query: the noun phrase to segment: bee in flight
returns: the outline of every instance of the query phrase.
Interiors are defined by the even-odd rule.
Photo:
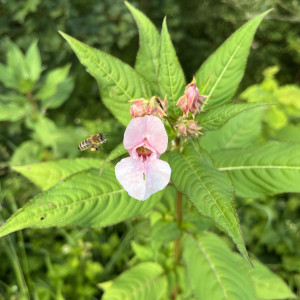
[[[106,134],[102,133],[98,133],[93,135],[81,142],[78,146],[78,150],[82,151],[87,149],[91,147],[91,151],[99,151],[99,147],[100,148],[103,150],[102,144],[106,142],[107,140],[105,137]]]

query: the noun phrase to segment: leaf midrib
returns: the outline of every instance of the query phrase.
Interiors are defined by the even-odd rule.
[[[206,186],[193,167],[190,163],[183,154],[182,156],[184,159],[188,164],[196,175],[199,180],[206,190],[213,200],[215,204],[218,208],[218,209],[224,217],[227,222],[227,223],[232,231],[233,231],[235,238],[238,238],[235,236],[235,232],[231,226],[230,222],[229,221],[217,203],[215,199]]]
[[[116,85],[128,98],[129,99],[134,99],[134,96],[129,95],[127,91],[122,88],[118,81],[114,80],[110,73],[105,70],[97,61],[87,54],[87,52],[83,49],[82,48],[81,42],[74,39],[77,43],[78,42],[81,47],[81,52],[83,56],[87,59],[91,61],[103,71]],[[103,54],[100,50],[95,49],[91,48],[94,50],[98,51]],[[73,48],[72,45],[71,46],[75,52],[76,54],[76,49]],[[114,60],[117,58],[110,57]],[[123,70],[123,68],[125,66],[121,66]],[[134,72],[136,71],[132,70],[130,70]],[[70,38],[68,35],[68,39]],[[73,39],[72,36],[71,39]],[[98,54],[99,53],[95,54],[98,55]],[[70,43],[73,44],[72,42]],[[105,55],[107,55],[106,53]]]
[[[216,270],[215,266],[213,262],[210,258],[208,254],[204,248],[200,243],[198,240],[195,240],[200,249],[204,255],[217,279],[218,282],[220,286],[224,296],[227,299],[229,299],[227,294],[226,291],[225,287],[224,287],[221,279],[219,275]]]
[[[255,165],[251,166],[234,166],[220,167],[216,168],[221,171],[233,170],[237,170],[254,169],[285,169],[300,170],[300,166],[288,166],[270,165],[261,165],[263,166],[258,165]]]
[[[209,93],[209,96],[211,96],[219,83],[219,81],[220,81],[227,70],[230,64],[234,58],[236,54],[239,50],[244,42],[245,38],[246,38],[247,34],[245,33],[241,41],[234,52],[233,53],[230,57],[228,61],[220,75],[218,77],[215,83],[211,89]],[[206,102],[207,104],[210,97],[208,97]]]

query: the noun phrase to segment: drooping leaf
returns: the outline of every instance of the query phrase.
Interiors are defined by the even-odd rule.
[[[71,37],[64,33],[60,32],[60,33],[70,45],[80,61],[86,68],[89,73],[96,79],[100,92],[102,101],[112,113],[125,127],[129,122],[131,118],[129,112],[130,103],[127,103],[128,100],[151,96],[151,90],[150,83],[147,81],[137,72],[128,65],[113,57],[101,51],[86,45]]]
[[[103,170],[106,166],[108,163],[117,158],[129,152],[128,151],[128,150],[124,148],[123,142],[115,148],[111,151],[104,161],[101,167],[99,172],[99,176],[101,175]]]
[[[201,126],[206,131],[213,131],[218,129],[228,122],[229,120],[239,114],[252,108],[269,105],[270,104],[258,103],[249,103],[247,104],[231,104],[218,107],[215,108],[199,115],[198,119]]]
[[[159,264],[150,262],[144,262],[124,272],[118,277],[114,280],[112,285],[106,289],[102,300],[153,300],[158,300],[163,299],[166,292],[167,284],[166,278],[162,268]]]
[[[111,225],[145,213],[159,200],[163,192],[156,193],[144,202],[131,198],[125,190],[120,185],[115,177],[114,168],[111,167],[104,170],[101,177],[98,176],[98,169],[92,169],[77,173],[67,178],[65,181],[58,184],[29,201],[27,205],[20,209],[0,227],[0,237],[4,236],[15,231],[26,228],[42,228],[56,226],[76,225],[83,226],[102,227]]]
[[[183,255],[187,268],[189,280],[196,299],[225,300],[252,300],[256,299],[253,285],[252,285],[244,271],[235,260],[235,256],[228,248],[220,238],[209,232],[202,232],[196,239],[191,236],[185,237],[183,245],[184,249]],[[248,269],[252,269],[250,266],[245,264]]]
[[[244,243],[238,217],[233,205],[234,195],[232,184],[227,174],[221,172],[216,169],[209,163],[203,160],[200,155],[192,146],[188,145],[181,154],[176,150],[171,152],[169,161],[172,171],[172,180],[177,189],[187,195],[197,209],[200,214],[211,219],[229,235],[232,239],[241,253],[249,264],[251,264]]]
[[[252,260],[255,268],[249,268],[241,258],[240,256],[236,255],[235,256],[237,264],[241,266],[245,273],[247,273],[251,280],[255,288],[256,297],[259,299],[293,299],[297,298],[287,285],[281,278],[271,271],[264,265],[257,260]]]
[[[30,79],[35,82],[36,81],[40,78],[40,75],[42,71],[42,66],[40,54],[37,44],[37,41],[33,41],[35,42],[32,42],[26,53],[25,58],[25,60],[28,66],[29,70]]]
[[[163,22],[162,30],[161,35],[161,46],[160,51],[158,76],[161,95],[163,98],[167,93],[167,99],[169,104],[169,108],[174,112],[179,110],[179,108],[175,106],[179,99],[179,97],[183,95],[185,85],[186,85],[185,81],[184,74],[181,67],[179,62],[168,31],[166,21],[166,17]]]
[[[198,85],[202,85],[210,76],[212,76],[207,89],[208,93],[207,94],[212,96],[208,100],[211,106],[225,104],[230,102],[242,78],[250,48],[256,30],[264,16],[270,12],[268,10],[252,19],[239,29],[230,37],[205,61],[197,72],[195,76]]]
[[[245,197],[259,197],[267,195],[290,192],[300,192],[300,144],[269,142],[262,145],[249,147],[242,149],[226,149],[214,152],[212,155],[217,168],[222,171],[230,171],[236,189],[237,195]]]
[[[218,130],[206,133],[200,140],[200,145],[208,151],[212,151],[224,148],[245,147],[249,147],[247,146],[252,145],[260,138],[262,120],[265,107],[256,107],[249,110],[241,113],[232,118],[222,127]]]
[[[62,181],[67,177],[73,174],[86,169],[95,168],[103,163],[103,160],[97,159],[86,158],[82,159],[76,158],[78,159],[66,159],[55,161],[45,162],[27,165],[21,166],[12,166],[12,169],[23,175],[43,190],[46,190],[53,186]]]
[[[132,14],[137,24],[139,31],[139,50],[137,54],[136,62],[135,66],[136,70],[152,83],[154,88],[158,85],[157,74],[158,76],[159,55],[160,37],[158,32],[156,28],[152,22],[141,12],[129,3],[125,1],[126,5]]]

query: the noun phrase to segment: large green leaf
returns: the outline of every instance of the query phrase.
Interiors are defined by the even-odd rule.
[[[102,100],[105,105],[122,124],[127,126],[131,118],[129,111],[130,103],[127,103],[128,100],[144,97],[151,97],[151,90],[150,83],[147,81],[137,72],[128,65],[110,55],[82,43],[64,33],[60,32],[62,35],[70,45],[80,61],[86,68],[89,73],[95,78],[98,84]]]
[[[166,291],[167,285],[167,281],[162,268],[159,264],[154,263],[150,262],[145,262],[131,268],[123,273],[113,281],[112,285],[106,289],[102,299],[105,300],[154,300],[166,299],[164,298]]]
[[[157,78],[159,61],[159,57],[160,37],[158,32],[156,28],[150,20],[141,12],[129,3],[125,2],[126,5],[132,14],[137,24],[139,31],[139,50],[137,54],[136,62],[135,66],[136,70],[142,74],[147,79],[152,83],[154,87],[158,86],[158,82]]]
[[[185,81],[184,74],[181,67],[179,62],[168,31],[166,21],[166,17],[163,22],[162,30],[161,35],[161,42],[159,66],[158,76],[161,96],[165,96],[167,93],[167,99],[169,103],[169,107],[174,113],[176,109],[176,104],[179,99],[179,97],[183,95],[185,85],[186,85]]]
[[[62,181],[67,177],[77,172],[87,169],[93,168],[100,167],[104,160],[87,158],[82,159],[76,158],[78,159],[67,159],[55,161],[48,162],[38,163],[22,166],[12,166],[12,169],[20,173],[42,189],[42,190],[46,190],[49,188]]]
[[[195,149],[189,145],[184,150],[182,154],[175,150],[171,152],[169,161],[172,171],[172,180],[177,189],[187,195],[199,212],[202,215],[211,219],[229,235],[235,243],[237,247],[246,260],[251,264],[244,243],[238,217],[233,205],[234,195],[232,184],[227,174],[220,172],[211,165],[203,160]]]
[[[288,192],[300,192],[300,144],[269,142],[262,145],[249,147],[245,149],[226,149],[214,152],[213,157],[217,168],[222,171],[230,171],[238,195],[245,197],[258,197]]]
[[[231,100],[242,78],[250,48],[256,30],[263,18],[270,11],[267,11],[257,16],[240,28],[219,47],[203,64],[195,75],[198,86],[204,84],[209,77],[212,76],[210,81],[206,90],[211,97],[207,99],[211,106],[229,103]]]
[[[268,105],[270,104],[258,103],[247,103],[245,104],[230,104],[214,108],[205,113],[201,113],[198,118],[198,122],[204,130],[209,131],[213,131],[218,129],[224,125],[226,123],[232,118],[237,115],[252,108]]]
[[[298,298],[292,292],[284,281],[278,276],[274,273],[270,271],[267,267],[258,261],[253,259],[254,268],[249,268],[241,258],[240,256],[236,255],[236,260],[237,262],[249,276],[255,288],[255,292],[258,299],[293,299]]]
[[[218,130],[206,133],[200,140],[200,145],[209,151],[217,150],[223,148],[246,147],[255,143],[258,139],[260,135],[261,131],[261,127],[263,115],[265,108],[263,107],[257,107],[247,111],[243,112],[230,119],[223,127]]]
[[[43,228],[53,226],[59,226],[74,225],[98,227],[111,225],[142,214],[149,210],[162,196],[163,192],[160,192],[153,195],[146,201],[139,201],[130,197],[118,182],[115,176],[114,168],[111,167],[104,170],[101,177],[98,176],[98,169],[93,169],[74,174],[59,184],[42,193],[29,201],[29,203],[19,210],[0,227],[0,237],[21,229],[32,227],[37,228]]]
[[[223,241],[213,234],[206,232],[202,232],[196,239],[191,236],[185,237],[183,245],[184,245],[184,259],[186,264],[191,287],[197,299],[222,300],[252,300],[256,299],[254,289],[246,274],[235,260],[235,256],[228,248]],[[248,264],[247,269],[252,269]]]

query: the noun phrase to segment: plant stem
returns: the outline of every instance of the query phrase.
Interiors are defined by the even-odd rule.
[[[182,217],[182,193],[178,191],[177,190],[176,207],[176,219],[178,223],[179,227],[181,227]],[[181,237],[179,237],[179,238],[175,240],[174,251],[174,269],[175,269],[177,264],[178,264],[180,259]],[[173,288],[171,295],[172,300],[175,300],[177,296],[178,290],[178,286],[176,283],[175,286]]]

